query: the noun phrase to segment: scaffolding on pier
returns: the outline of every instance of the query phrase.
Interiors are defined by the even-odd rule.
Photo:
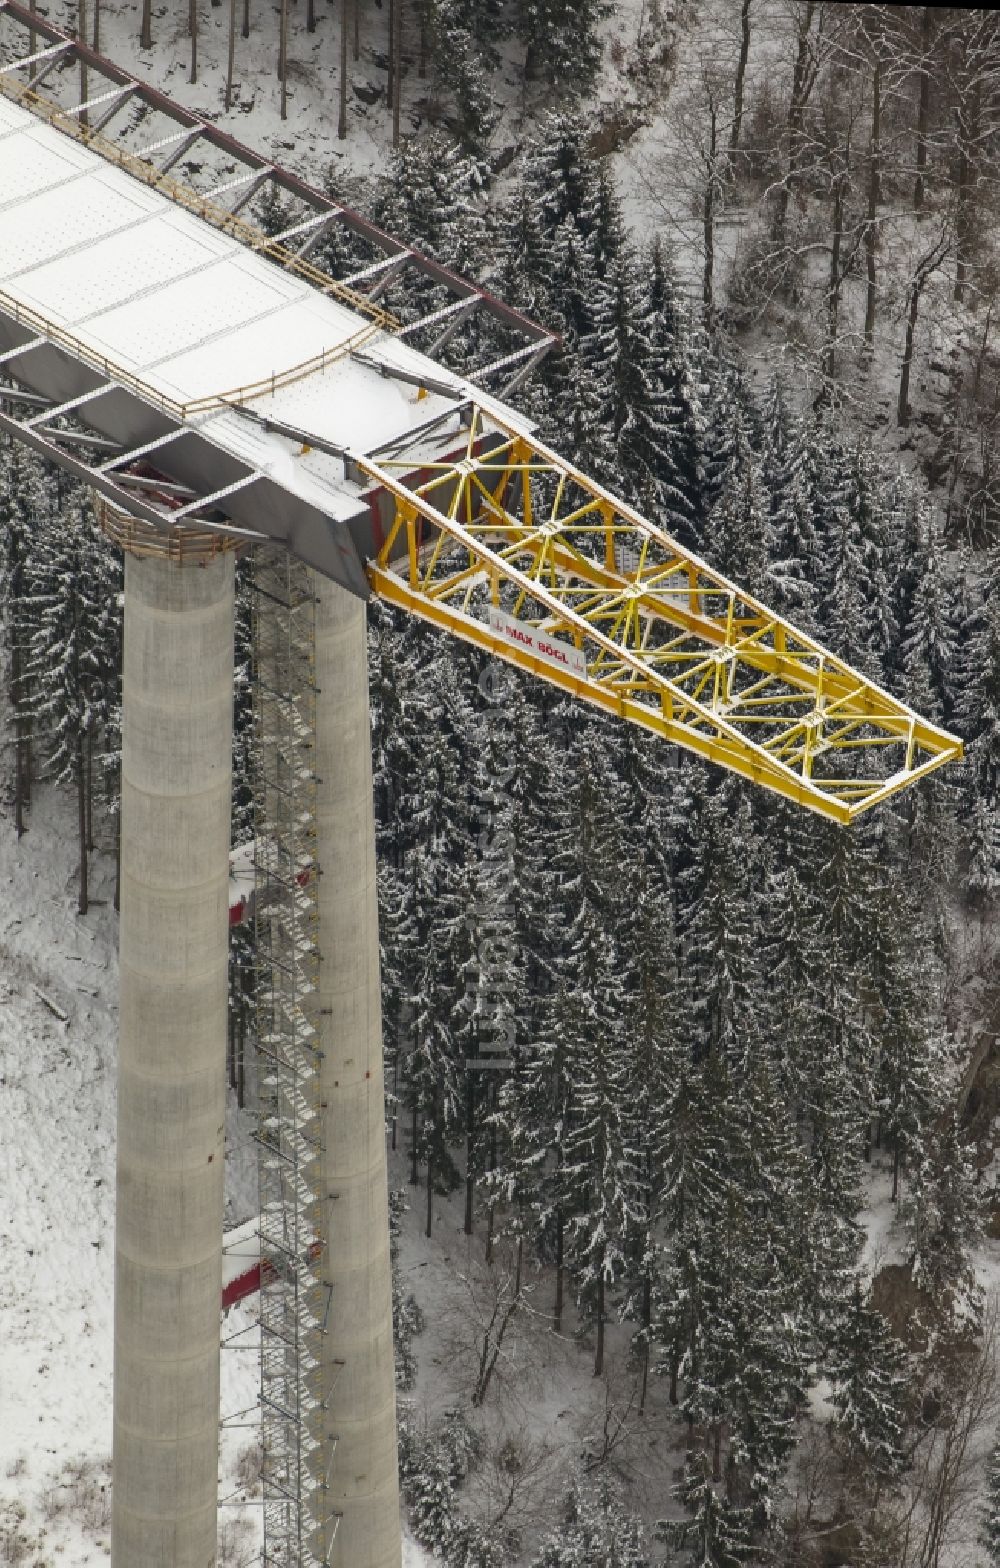
[[[323,1114],[320,1077],[318,898],[316,839],[315,606],[311,571],[284,550],[259,547],[253,564],[256,880],[255,906],[258,1111],[261,1258],[261,1393],[263,1441],[264,1568],[310,1568],[327,1563],[338,1520],[330,1501],[330,1470],[335,1458],[335,1436],[326,1430],[329,1390],[324,1388],[321,1353],[331,1302],[323,1195]]]

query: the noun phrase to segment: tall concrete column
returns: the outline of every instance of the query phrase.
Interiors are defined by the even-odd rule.
[[[216,1563],[221,1273],[223,1198],[233,655],[233,556],[229,553],[198,563],[126,556],[123,720],[119,1059],[114,1400],[113,1568],[211,1568]]]
[[[342,1512],[331,1558],[332,1568],[401,1568],[387,1191],[377,897],[364,602],[315,575],[319,887],[325,1152],[331,1305],[325,1352],[330,1430],[337,1440],[331,1472],[332,1504]]]

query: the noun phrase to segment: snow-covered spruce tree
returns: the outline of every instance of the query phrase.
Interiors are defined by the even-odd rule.
[[[978,1293],[968,1253],[982,1233],[982,1193],[978,1186],[971,1148],[964,1141],[956,1114],[944,1115],[927,1134],[919,1161],[912,1172],[909,1198],[904,1213],[914,1280],[958,1320],[975,1320],[978,1314]]]
[[[738,462],[738,454],[750,451],[759,454],[762,445],[759,412],[750,392],[743,363],[720,340],[709,340],[699,358],[704,392],[702,398],[702,427],[704,483],[699,512],[700,534],[695,543],[697,551],[715,564],[713,533],[707,522]]]
[[[751,1035],[752,985],[753,972],[750,915],[750,874],[758,859],[754,848],[751,815],[734,781],[728,779],[717,794],[710,795],[700,822],[701,840],[697,847],[698,862],[681,879],[686,899],[679,924],[684,942],[684,974],[692,993],[692,1018],[698,1052],[717,1051],[733,1061],[749,1048]]]
[[[601,0],[516,0],[516,34],[526,45],[525,75],[528,80],[542,78],[560,94],[568,96],[582,91],[590,84],[600,58],[600,48],[596,33],[597,23],[602,13]]]
[[[480,1456],[479,1439],[458,1409],[447,1410],[434,1428],[419,1427],[405,1404],[400,1411],[400,1482],[412,1532],[419,1543],[435,1553],[435,1559],[449,1568],[510,1568],[513,1543],[505,1528],[464,1517],[461,1511],[458,1495]]]
[[[857,1221],[862,1202],[861,1167],[870,1132],[874,1087],[873,1044],[870,1030],[857,1000],[866,976],[864,965],[870,950],[873,912],[871,857],[859,831],[849,834],[811,818],[796,828],[806,895],[817,915],[809,933],[811,951],[804,954],[807,972],[812,976],[818,1013],[815,1034],[809,1030],[809,1058],[801,1077],[803,1102],[797,1109],[813,1175],[804,1196],[810,1237],[807,1290],[815,1331],[822,1337],[828,1331],[851,1285],[861,1234]]]
[[[660,1295],[660,1220],[664,1167],[663,1132],[676,1083],[690,1048],[678,1025],[685,1014],[680,1004],[676,948],[669,893],[643,860],[623,880],[618,919],[624,979],[623,1020],[625,1081],[622,1096],[622,1143],[635,1176],[635,1206],[627,1234],[622,1315],[638,1323],[634,1341],[641,1368],[640,1413],[645,1405],[651,1354],[652,1326]]]
[[[793,1418],[805,1399],[809,1350],[797,1232],[807,1168],[787,1117],[775,1103],[774,1079],[755,1061],[749,1081],[739,1070],[729,1074],[712,1056],[707,1065],[725,1145],[718,1175],[695,1223],[688,1222],[673,1265],[686,1340],[679,1370],[683,1389],[681,1407],[711,1460],[712,1481],[725,1481],[727,1504],[745,1511],[745,1520],[759,1534],[771,1525],[775,1490],[794,1440]]]
[[[551,705],[551,694],[542,686],[505,673],[503,697],[496,716],[508,735],[508,753],[518,761],[506,784],[511,806],[513,948],[523,956],[513,1071],[499,1083],[490,1119],[491,1155],[495,1150],[496,1167],[487,1174],[491,1221],[494,1216],[500,1231],[516,1241],[530,1240],[541,1256],[556,1264],[555,1321],[561,1322],[565,1256],[565,1217],[561,1202],[560,1173],[568,1087],[559,1046],[551,1025],[557,973],[564,949],[563,910],[558,894],[558,856],[570,833],[570,800],[564,739],[553,725],[564,704]]]
[[[614,901],[615,868],[606,776],[581,749],[574,760],[569,841],[563,845],[559,865],[564,879],[561,894],[567,946],[558,966],[561,987],[551,1013],[551,1033],[566,1078],[568,1119],[563,1135],[560,1183],[566,1225],[566,1256],[582,1316],[596,1327],[595,1376],[603,1371],[604,1333],[611,1292],[624,1270],[628,1231],[638,1211],[637,1170],[625,1137],[626,1045],[622,1030],[623,996],[617,949],[609,934]]]
[[[657,1369],[669,1378],[670,1403],[679,1404],[682,1368],[690,1369],[705,1294],[701,1276],[703,1250],[701,1239],[714,1214],[724,1206],[726,1190],[727,1132],[726,1101],[729,1086],[723,1063],[714,1055],[696,1065],[681,1052],[674,1089],[666,1105],[657,1155],[662,1163],[661,1223],[665,1232],[659,1262],[661,1277],[660,1308],[655,1321],[655,1338],[658,1346]]]
[[[905,898],[894,876],[883,877],[876,891],[880,918],[874,923],[870,963],[877,1001],[873,1029],[876,1051],[875,1102],[878,1114],[880,1136],[887,1138],[893,1154],[893,1201],[897,1201],[901,1172],[920,1158],[924,1137],[942,1108],[944,1027],[936,994],[934,967],[930,960],[932,947],[917,899]]]
[[[374,810],[377,842],[383,1020],[387,1097],[394,1149],[408,1061],[414,1049],[417,970],[433,911],[433,864],[427,849],[433,838],[435,816],[446,811],[442,801],[453,780],[449,748],[439,746],[430,760],[425,753],[430,739],[424,722],[426,677],[421,668],[427,645],[426,630],[375,599],[370,608],[369,672],[372,719]],[[412,1182],[416,1184],[419,1117],[412,1095],[405,1097],[411,1114]],[[428,722],[437,736],[439,708],[435,699],[428,706]]]
[[[637,504],[642,496],[644,471],[648,476],[648,464],[639,468],[634,447],[635,423],[641,409],[648,420],[655,412],[656,391],[652,379],[652,356],[643,318],[641,274],[633,247],[622,242],[609,265],[606,287],[598,295],[594,326],[593,353],[611,370],[605,389],[609,400],[602,413],[616,449],[616,473],[607,480],[616,491]]]
[[[414,889],[420,902],[415,908],[414,929],[421,933],[414,971],[413,1048],[406,1064],[406,1098],[411,1110],[414,1163],[418,1159],[426,1165],[426,1235],[431,1236],[434,1191],[452,1191],[461,1180],[451,1151],[460,1136],[464,1118],[464,1043],[456,1035],[456,1012],[465,1003],[467,968],[472,955],[468,927],[462,916],[463,895],[469,885],[438,857],[432,861],[427,850],[419,848],[413,853]]]
[[[808,874],[809,857],[815,850],[815,837],[794,808],[780,806],[766,872],[762,914],[757,937],[761,967],[767,978],[761,1009],[762,1032],[770,1042],[774,1071],[783,1099],[799,1127],[809,1126],[813,1080],[826,1045],[823,1023],[826,1008],[825,958],[820,933],[822,910],[814,880]]]
[[[676,1490],[687,1516],[681,1525],[661,1526],[658,1532],[672,1539],[683,1555],[680,1561],[694,1568],[740,1568],[754,1558],[747,1511],[732,1506],[711,1479],[711,1466],[708,1456],[696,1448],[687,1454],[683,1478]]]
[[[375,207],[375,218],[387,231],[423,249],[440,262],[468,275],[478,275],[489,249],[484,230],[491,222],[484,196],[489,168],[439,132],[426,137],[408,139],[393,153],[389,168],[381,183]],[[395,309],[406,303],[398,289],[388,296]]]
[[[835,1426],[848,1454],[860,1461],[874,1492],[900,1474],[905,1464],[904,1438],[907,1361],[903,1346],[894,1338],[884,1318],[867,1305],[860,1279],[856,1279],[833,1336],[827,1362]]]
[[[454,270],[503,292],[496,278],[495,214],[486,197],[490,178],[488,165],[437,131],[428,138],[411,138],[396,151],[377,192],[376,216],[381,225]],[[461,373],[467,373],[472,365],[493,361],[516,346],[508,331],[487,312],[474,312],[460,322],[451,321],[452,332],[434,356]],[[402,320],[411,322],[430,316],[453,299],[448,290],[411,267],[389,285],[384,302]],[[414,338],[417,347],[429,347],[434,335],[432,328],[429,336]]]
[[[764,453],[764,481],[769,497],[768,555],[769,561],[766,601],[803,631],[815,635],[818,624],[818,585],[820,581],[820,547],[814,512],[813,446],[804,419],[798,417],[789,420],[783,441],[769,443]],[[765,420],[767,430],[780,432],[781,405],[778,401],[773,418]]]
[[[539,1552],[532,1560],[531,1568],[618,1568],[652,1568],[640,1523],[629,1515],[621,1500],[606,1480],[587,1476],[576,1480],[568,1500],[564,1522],[546,1537]]]
[[[619,488],[618,455],[613,431],[606,422],[606,412],[614,398],[612,365],[603,357],[597,332],[598,321],[607,301],[607,293],[596,267],[590,236],[582,232],[572,214],[564,219],[553,236],[546,285],[553,307],[549,319],[562,332],[562,347],[545,371],[549,399],[544,429],[558,439],[562,454],[614,490]]]
[[[693,332],[670,264],[657,237],[642,268],[643,287],[638,300],[639,331],[646,345],[646,360],[639,395],[630,402],[628,421],[623,433],[621,461],[631,486],[627,493],[652,521],[689,547],[693,547],[704,480],[702,449],[702,416]]]
[[[416,1375],[416,1360],[412,1344],[413,1338],[421,1333],[425,1325],[422,1311],[413,1294],[405,1290],[401,1277],[399,1263],[399,1239],[402,1215],[407,1208],[404,1191],[389,1191],[389,1220],[392,1275],[393,1339],[395,1358],[395,1378],[397,1390],[404,1393],[412,1388]]]
[[[454,1496],[466,1477],[474,1450],[475,1437],[458,1411],[446,1411],[440,1424],[434,1429],[419,1426],[409,1411],[404,1408],[400,1414],[400,1485],[407,1507],[410,1526],[417,1541],[440,1556],[445,1563],[453,1562],[452,1552],[461,1546],[463,1527]]]
[[[483,12],[495,8],[475,5],[469,0],[421,0],[422,24],[431,46],[435,87],[442,89],[447,107],[447,118],[463,147],[475,152],[484,151],[498,116],[495,94],[492,90],[491,69],[498,61],[490,42],[490,34],[483,25]]]
[[[475,1182],[507,1158],[508,1149],[499,1150],[504,1119],[496,1115],[499,1093],[508,1072],[516,1069],[531,1010],[529,993],[531,960],[523,940],[521,875],[524,867],[517,840],[523,797],[519,777],[523,768],[536,773],[540,757],[521,751],[531,710],[525,704],[520,679],[503,676],[494,700],[482,703],[474,712],[474,754],[471,765],[472,825],[476,854],[472,872],[473,894],[468,913],[472,948],[467,999],[469,1011],[468,1046],[471,1057],[497,1065],[466,1071],[466,1233],[472,1234]],[[506,1217],[519,1250],[532,1228],[524,1211],[525,1192],[518,1185],[514,1213]],[[498,1187],[491,1184],[488,1194],[488,1251],[492,1244]],[[492,692],[492,669],[477,690]],[[511,746],[512,719],[519,739]],[[527,854],[534,857],[535,845],[529,839]]]
[[[950,578],[928,505],[917,505],[918,532],[911,569],[915,578],[907,620],[900,625],[902,667],[908,700],[925,716],[939,723],[950,722],[953,714],[958,658],[958,629],[953,623],[953,606],[956,601],[955,586]]]
[[[467,917],[470,889],[463,885],[463,868],[470,864],[469,799],[460,782],[466,766],[461,750],[468,746],[467,667],[450,653],[433,664],[406,674],[406,657],[398,666],[410,698],[400,739],[390,747],[383,714],[376,737],[376,796],[384,812],[387,792],[400,791],[382,835],[397,863],[382,887],[389,937],[389,969],[385,987],[393,1033],[390,1061],[400,1096],[410,1113],[411,1179],[416,1184],[419,1162],[429,1162],[428,1224],[435,1182],[450,1190],[459,1178],[450,1150],[461,1135],[468,1009],[465,1004],[471,939]],[[391,702],[391,669],[378,674],[376,704]],[[413,646],[419,657],[441,645],[415,636]],[[407,770],[401,778],[392,772],[399,764]]]
[[[841,473],[840,495],[827,536],[833,570],[828,585],[827,629],[836,652],[875,681],[884,682],[886,663],[898,634],[893,618],[887,559],[886,526],[884,512],[885,487],[873,449],[864,441],[859,441],[848,455],[846,471]]]
[[[969,857],[969,889],[980,898],[993,898],[1000,890],[1000,548],[994,547],[987,556],[983,578],[983,599],[964,630],[965,656],[955,722],[968,744],[966,771],[970,806],[965,833]]]
[[[568,215],[578,219],[596,204],[597,173],[585,150],[588,127],[586,119],[582,114],[552,112],[543,116],[534,134],[526,143],[518,169],[520,183],[536,208],[538,230],[544,242],[549,242]]]
[[[73,782],[77,792],[79,840],[79,913],[86,914],[88,906],[88,853],[92,838],[91,812],[95,738],[107,727],[112,708],[117,704],[121,640],[120,607],[121,565],[96,526],[89,503],[75,498],[61,518],[36,531],[27,569],[35,620],[29,651],[29,668],[37,700],[47,767],[59,782]]]
[[[809,1241],[804,1219],[810,1176],[808,1160],[797,1134],[794,1112],[781,1095],[772,1050],[760,1043],[747,1071],[740,1071],[734,1101],[739,1126],[741,1191],[754,1196],[747,1206],[741,1287],[731,1294],[733,1329],[737,1350],[734,1372],[729,1381],[729,1450],[726,1473],[728,1498],[751,1508],[755,1529],[765,1530],[771,1525],[779,1480],[795,1441],[794,1421],[804,1405],[812,1376],[813,1344],[805,1279]]]

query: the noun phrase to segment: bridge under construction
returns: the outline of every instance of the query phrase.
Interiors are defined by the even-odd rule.
[[[114,1415],[113,1568],[212,1568],[216,1554],[235,552],[254,551],[257,790],[257,1022],[262,1271],[261,1360],[265,1563],[277,1567],[400,1568],[365,599],[372,593],[577,697],[843,824],[960,754],[962,746],[759,603],[541,442],[506,400],[555,341],[541,328],[177,106],[17,3],[0,4],[0,430],[88,483],[107,531],[125,550],[119,1075]],[[460,376],[436,361],[455,331],[477,319],[491,323],[496,350]],[[317,246],[342,225],[371,257],[342,279],[316,265]],[[384,306],[387,287],[409,272],[426,285],[427,312],[401,325]],[[289,221],[267,237],[242,214],[266,190],[280,194]],[[198,189],[174,172],[197,149]]]

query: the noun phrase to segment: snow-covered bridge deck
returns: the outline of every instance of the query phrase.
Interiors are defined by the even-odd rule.
[[[53,436],[53,422],[60,409],[129,453],[157,441],[150,458],[193,488],[201,512],[214,495],[237,525],[287,539],[315,565],[362,593],[371,516],[360,485],[349,480],[341,452],[370,453],[434,432],[419,448],[426,457],[454,443],[460,404],[489,398],[392,334],[392,321],[374,304],[331,283],[326,290],[266,258],[9,98],[0,97],[0,373],[51,402],[30,424],[40,446]],[[126,466],[117,454],[106,464],[104,489],[115,499],[116,469]],[[142,511],[141,496],[129,491],[129,506]]]

